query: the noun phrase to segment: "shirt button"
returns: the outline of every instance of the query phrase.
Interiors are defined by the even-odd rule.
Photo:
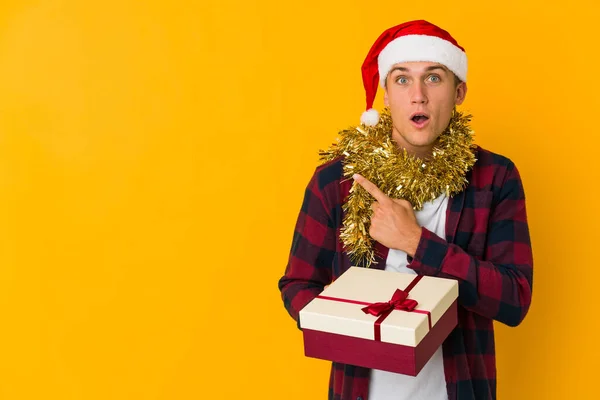
[[[360,395],[359,398],[358,396],[356,400],[363,400],[363,399]]]

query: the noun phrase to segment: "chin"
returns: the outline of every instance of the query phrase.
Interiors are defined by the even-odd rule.
[[[429,142],[416,142],[418,143],[413,143],[413,146],[417,148],[424,148],[431,147],[433,143]]]
[[[429,146],[436,142],[437,137],[432,137],[428,135],[424,137],[422,134],[417,133],[411,137],[409,143],[414,146],[419,147]]]
[[[431,146],[437,140],[437,136],[433,133],[428,131],[424,131],[414,130],[414,127],[410,126],[411,127],[406,127],[405,134],[399,134],[404,142],[414,147],[422,147]]]

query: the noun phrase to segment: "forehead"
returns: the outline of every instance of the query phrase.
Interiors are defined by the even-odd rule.
[[[391,67],[390,72],[397,71],[408,73],[415,73],[428,72],[433,70],[440,71],[448,72],[448,68],[443,65],[435,62],[403,62],[395,64]]]

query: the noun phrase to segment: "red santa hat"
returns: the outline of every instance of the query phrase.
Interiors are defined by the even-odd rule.
[[[394,65],[398,63],[423,61],[436,62],[445,66],[451,71],[462,81],[466,82],[467,70],[467,59],[465,51],[448,32],[424,20],[417,20],[404,23],[389,29],[382,33],[372,46],[362,66],[362,74],[366,97],[367,109],[361,117],[361,123],[370,126],[376,125],[379,119],[379,113],[373,107],[378,85],[384,87],[387,76]]]

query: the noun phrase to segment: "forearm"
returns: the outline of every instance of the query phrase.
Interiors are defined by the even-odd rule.
[[[324,201],[322,190],[318,183],[318,177],[316,173],[307,186],[303,203],[297,219],[289,257],[285,272],[278,283],[284,305],[289,314],[299,323],[298,318],[300,310],[320,293],[332,281],[332,265],[336,247],[336,230],[328,212],[331,206]]]
[[[495,245],[496,256],[494,260],[482,260],[469,254],[457,245],[449,243],[423,227],[422,236],[414,256],[408,266],[420,274],[445,278],[455,279],[459,281],[459,304],[464,307],[476,313],[511,326],[516,326],[523,320],[530,306],[532,294],[532,259],[530,246],[521,244],[516,251],[514,243],[508,242]]]
[[[293,272],[293,269],[288,269],[283,277],[279,281],[279,287],[285,308],[293,319],[298,322],[298,316],[300,311],[311,301],[324,290],[324,288],[331,280],[328,274],[314,279],[304,279]]]

